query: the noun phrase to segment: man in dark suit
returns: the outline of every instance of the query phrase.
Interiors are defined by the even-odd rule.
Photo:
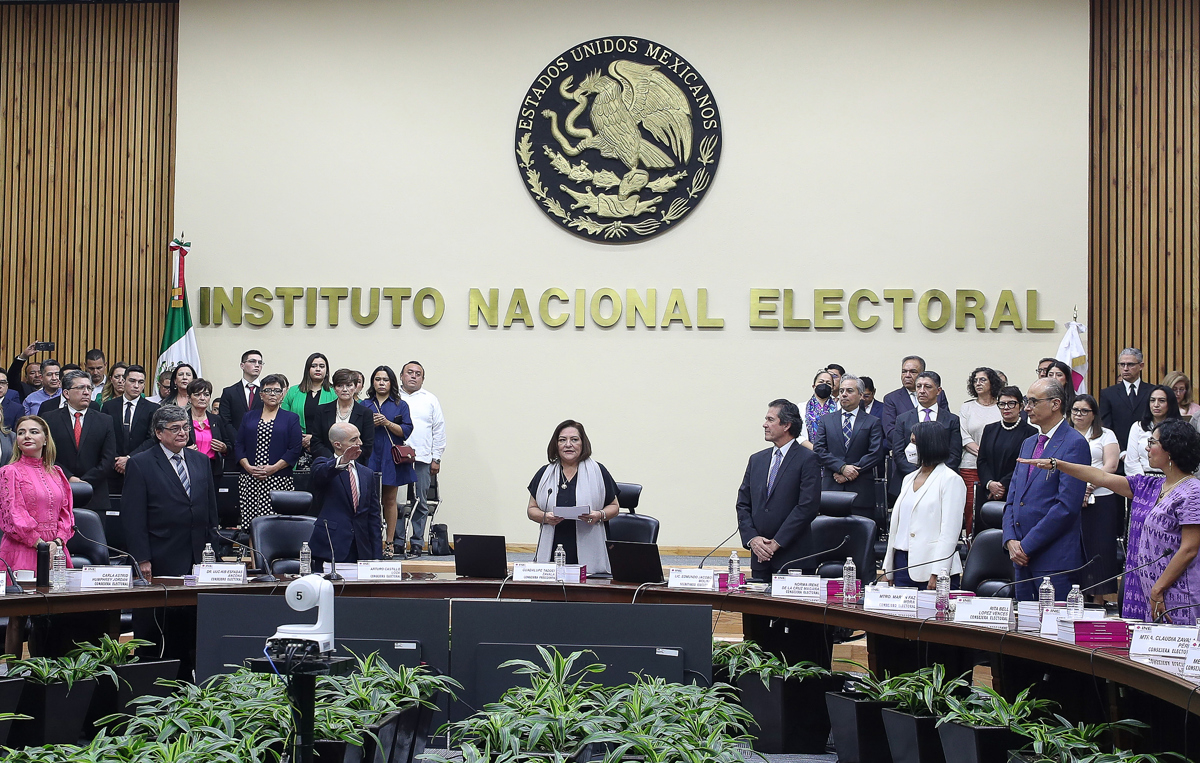
[[[142,397],[146,380],[146,371],[141,365],[132,365],[126,371],[124,391],[122,396],[109,401],[101,407],[102,412],[109,416],[114,423],[116,454],[113,472],[109,479],[110,494],[121,494],[127,462],[130,456],[156,443],[151,424],[153,415],[159,406]]]
[[[17,392],[18,397],[22,401],[29,395],[42,387],[41,368],[41,363],[29,360],[36,352],[35,347],[36,343],[31,343],[14,358],[7,371],[11,389]],[[21,376],[24,369],[25,378]]]
[[[153,412],[152,425],[157,444],[130,458],[126,465],[121,517],[129,550],[144,576],[174,576],[191,574],[193,564],[200,563],[205,543],[217,543],[217,497],[208,459],[197,451],[185,448],[192,428],[188,413],[176,406],[164,406]],[[188,676],[194,664],[195,636],[195,615],[193,607],[134,611],[134,636],[161,644],[165,658],[181,659],[180,676]]]
[[[108,478],[113,466],[116,453],[115,435],[112,418],[90,407],[92,384],[88,375],[81,371],[69,371],[64,375],[62,387],[66,405],[43,414],[56,448],[56,464],[61,467],[71,482],[88,482],[93,487],[93,496],[88,507],[102,516],[110,508],[108,485]]]
[[[874,519],[875,495],[874,469],[884,459],[885,447],[881,422],[876,417],[861,411],[860,406],[865,385],[858,377],[847,374],[841,378],[839,392],[839,409],[832,413],[821,416],[812,440],[814,453],[824,468],[821,489],[825,490],[855,493],[854,513]]]
[[[1151,386],[1141,379],[1144,363],[1143,353],[1138,349],[1130,347],[1122,350],[1118,358],[1119,382],[1101,390],[1098,402],[1103,426],[1113,431],[1123,454],[1127,448],[1130,429],[1133,423],[1148,418]],[[1118,473],[1124,473],[1122,459]]]
[[[885,439],[890,442],[898,415],[917,408],[916,387],[917,374],[926,371],[926,362],[919,356],[911,355],[905,357],[902,362],[901,379],[902,387],[889,393],[884,397],[882,411],[879,417],[882,423]],[[938,398],[938,404],[944,409],[948,407],[948,401],[943,391]]]
[[[773,445],[751,456],[738,493],[736,511],[742,544],[751,551],[751,571],[754,579],[769,580],[771,574],[797,558],[801,542],[819,509],[820,489],[820,465],[815,454],[795,441],[804,428],[802,414],[795,404],[785,399],[777,399],[770,403],[763,425],[764,439]]]
[[[344,562],[382,558],[382,520],[380,498],[377,492],[373,473],[369,468],[356,462],[362,451],[362,439],[356,426],[340,421],[332,425],[328,433],[334,456],[317,458],[313,463],[309,486],[319,512],[309,544],[314,560]]]
[[[11,388],[8,373],[0,369],[0,405],[2,409],[4,425],[10,429],[14,426],[17,419],[24,415],[24,410],[17,392]]]
[[[235,435],[240,427],[242,419],[248,410],[262,408],[262,400],[258,393],[258,380],[263,367],[263,356],[258,350],[247,350],[241,357],[242,380],[223,389],[220,397],[218,414]]]
[[[940,375],[932,371],[923,371],[918,373],[914,386],[917,400],[917,407],[898,416],[890,443],[893,461],[893,471],[889,479],[888,492],[893,499],[899,495],[904,477],[917,469],[917,465],[910,462],[905,454],[910,442],[912,428],[917,422],[934,421],[948,429],[950,453],[945,462],[949,467],[957,471],[962,461],[962,441],[959,418],[941,402],[945,398],[941,388]]]
[[[1005,548],[1014,564],[1014,579],[1021,582],[1015,587],[1018,600],[1036,601],[1042,576],[1051,576],[1057,602],[1064,600],[1072,585],[1079,581],[1079,574],[1054,575],[1082,565],[1081,512],[1087,483],[1056,470],[1046,472],[1019,462],[1014,471],[1007,497],[1003,523]],[[1025,402],[1029,422],[1038,428],[1040,434],[1028,438],[1021,446],[1021,459],[1047,458],[1082,464],[1091,464],[1089,442],[1065,420],[1066,392],[1056,380],[1040,379],[1029,388]]]

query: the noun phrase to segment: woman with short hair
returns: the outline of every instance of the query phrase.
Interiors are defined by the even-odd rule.
[[[244,415],[235,444],[235,457],[244,471],[239,476],[239,500],[242,528],[248,529],[253,518],[273,513],[270,501],[270,492],[294,490],[293,467],[303,451],[301,429],[298,414],[281,408],[287,380],[279,374],[271,374],[260,381],[259,394],[264,407],[250,410]]]
[[[1163,379],[1162,386],[1172,389],[1176,396],[1181,418],[1190,419],[1200,413],[1200,405],[1191,400],[1191,387],[1190,378],[1177,369],[1169,372]]]
[[[190,383],[188,387],[189,404],[187,408],[192,426],[189,438],[188,445],[208,458],[215,484],[223,475],[225,461],[232,456],[233,444],[236,435],[232,432],[221,418],[210,410],[213,388],[210,382],[199,377]]]
[[[336,397],[333,401],[319,405],[312,428],[312,440],[307,448],[314,458],[335,456],[329,434],[330,428],[336,423],[349,423],[358,429],[361,440],[361,452],[356,461],[364,465],[368,465],[374,446],[375,427],[369,410],[354,399],[355,390],[358,386],[356,373],[349,369],[338,369],[332,377]]]
[[[986,425],[979,441],[979,451],[977,459],[978,480],[981,486],[977,498],[979,506],[990,500],[1005,500],[1022,443],[1029,437],[1038,433],[1037,428],[1021,420],[1023,397],[1021,390],[1015,386],[1001,387],[996,405],[1002,420]]]
[[[555,549],[561,545],[566,553],[568,564],[586,564],[588,576],[606,577],[610,575],[604,522],[616,516],[619,511],[616,484],[606,468],[592,457],[591,445],[582,424],[573,420],[565,420],[557,426],[547,446],[548,464],[540,468],[528,485],[530,497],[527,507],[527,517],[541,526],[535,560],[540,563],[552,562]],[[574,521],[566,521],[554,512],[558,507],[585,507],[590,509]]]
[[[1180,418],[1177,400],[1172,389],[1156,385],[1150,385],[1148,412],[1145,418],[1134,423],[1130,428],[1124,460],[1124,474],[1158,474],[1157,470],[1149,462],[1148,443],[1152,429],[1166,420]]]

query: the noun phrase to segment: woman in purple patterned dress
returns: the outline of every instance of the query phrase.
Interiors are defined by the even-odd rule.
[[[1190,424],[1178,419],[1167,419],[1155,427],[1148,442],[1148,454],[1151,467],[1162,471],[1164,476],[1142,475],[1119,476],[1088,466],[1049,459],[1018,459],[1022,463],[1031,463],[1048,470],[1059,469],[1067,474],[1133,499],[1127,543],[1126,576],[1122,613],[1124,617],[1151,622],[1176,607],[1180,610],[1167,616],[1167,621],[1179,624],[1195,624],[1200,603],[1200,564],[1196,561],[1200,546],[1200,482],[1193,475],[1200,463],[1200,435]]]

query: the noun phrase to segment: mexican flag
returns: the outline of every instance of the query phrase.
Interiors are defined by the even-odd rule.
[[[198,378],[202,375],[199,353],[186,295],[184,273],[184,262],[191,244],[176,238],[170,243],[172,281],[165,327],[154,379],[164,371],[171,369],[182,363],[187,363],[195,369]]]

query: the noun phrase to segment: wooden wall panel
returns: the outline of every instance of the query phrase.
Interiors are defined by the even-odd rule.
[[[1196,383],[1200,370],[1200,165],[1200,6],[1193,0],[1092,0],[1092,30],[1089,315],[1090,388],[1097,389],[1116,381],[1116,353],[1125,346],[1138,346],[1146,354],[1146,378],[1158,382],[1169,369],[1183,369]]]
[[[110,363],[120,359],[152,365],[157,358],[170,282],[168,244],[172,236],[178,4],[172,3],[0,5],[0,195],[0,276],[6,286],[0,306],[0,350],[4,365],[30,340],[56,340],[60,362],[81,362],[88,347],[103,348]]]

